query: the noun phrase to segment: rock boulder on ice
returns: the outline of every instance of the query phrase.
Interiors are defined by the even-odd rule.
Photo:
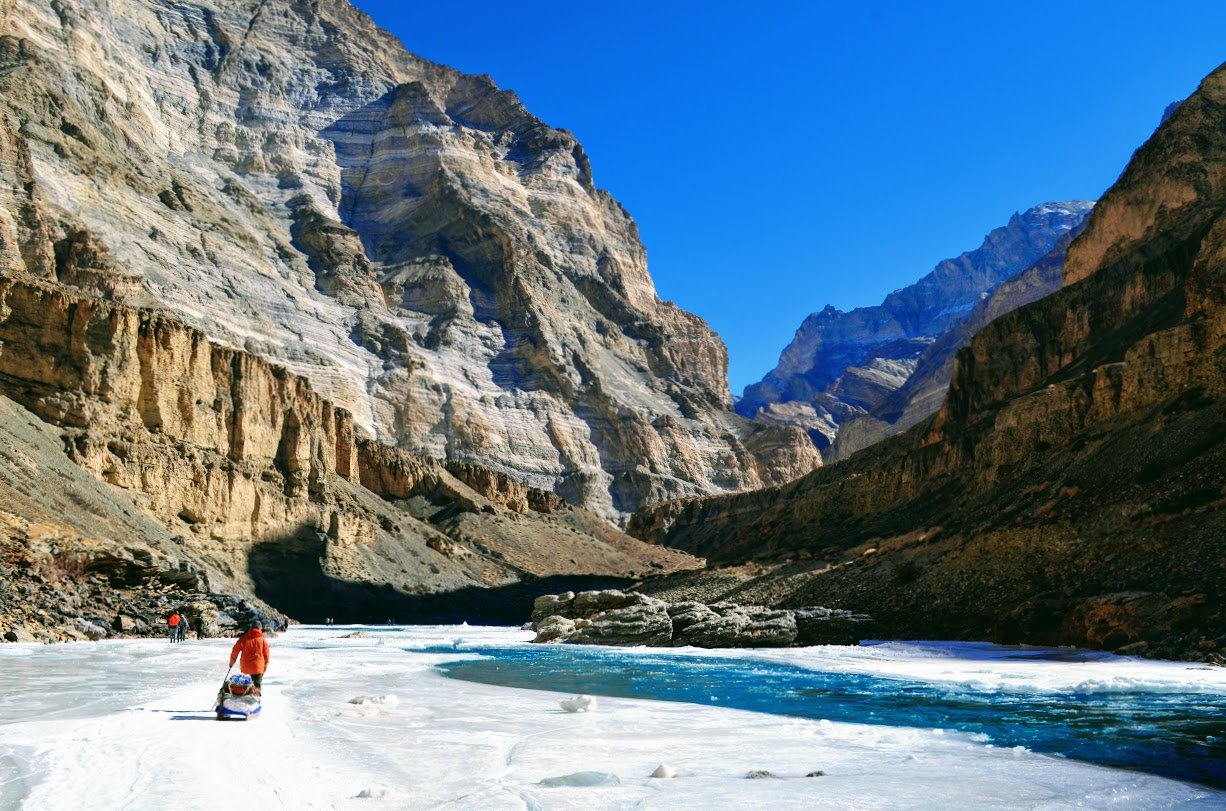
[[[861,639],[866,638],[873,625],[873,618],[866,614],[858,614],[850,611],[820,607],[794,609],[797,632],[795,643],[799,646],[828,645],[857,645]]]
[[[541,596],[535,601],[532,628],[538,632],[534,642],[566,642],[590,644],[717,647],[784,647],[794,645],[857,644],[873,625],[871,616],[820,607],[781,609],[724,602],[709,604],[692,601],[671,604],[649,595],[615,589]]]
[[[712,648],[719,647],[785,647],[793,644],[797,637],[796,619],[792,611],[771,609],[760,606],[742,606],[731,603],[718,603],[711,606],[703,606],[707,611],[688,610],[679,615],[685,624],[681,627],[674,626],[673,644]]]

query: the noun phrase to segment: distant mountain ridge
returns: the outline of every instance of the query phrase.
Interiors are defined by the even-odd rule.
[[[1045,258],[1066,236],[1080,227],[1094,206],[1093,201],[1048,202],[1013,215],[1007,224],[990,232],[978,248],[942,262],[917,282],[887,295],[880,306],[856,308],[847,313],[830,306],[807,317],[775,367],[763,380],[748,387],[736,406],[738,413],[766,424],[802,426],[821,449],[833,445],[843,425],[875,410],[910,380],[932,347],[942,345],[943,337],[962,326],[990,292]],[[939,406],[939,397],[925,399],[925,417]],[[948,374],[940,383],[941,392],[948,381]]]

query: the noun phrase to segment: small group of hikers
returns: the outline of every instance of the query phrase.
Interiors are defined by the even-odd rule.
[[[185,641],[187,632],[188,621],[186,616],[175,611],[168,617],[167,622],[172,643]]]
[[[257,689],[261,688],[262,680],[269,658],[269,645],[259,623],[251,623],[245,633],[237,640],[232,648],[229,663],[232,669],[237,660],[240,667],[240,672],[249,676]],[[171,643],[185,641],[188,623],[187,616],[175,611],[167,618]],[[288,629],[288,622],[282,622],[277,629],[283,631]]]

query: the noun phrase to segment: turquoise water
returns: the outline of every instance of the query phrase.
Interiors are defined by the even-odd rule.
[[[1030,750],[1226,788],[1226,693],[1123,690],[1105,692],[988,690],[964,684],[928,682],[878,676],[821,671],[768,661],[669,654],[626,653],[615,649],[545,646],[465,647],[463,652],[480,654],[484,658],[443,664],[438,669],[448,677],[500,686],[704,704],[831,721],[946,729],[985,735],[988,743],[1000,746],[1024,746]]]

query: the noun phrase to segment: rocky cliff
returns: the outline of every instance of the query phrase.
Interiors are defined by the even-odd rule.
[[[297,618],[318,619],[328,614],[367,619],[458,614],[516,617],[534,591],[523,584],[543,578],[632,577],[694,565],[686,556],[646,546],[554,495],[487,469],[410,453],[358,435],[350,414],[317,395],[305,379],[241,350],[221,346],[161,311],[136,308],[33,277],[0,274],[0,390],[15,422],[28,423],[30,438],[14,441],[0,478],[11,491],[4,502],[13,522],[5,538],[29,537],[28,521],[49,526],[62,558],[93,560],[95,548],[134,563],[138,582],[165,582],[167,571],[187,571],[195,588],[253,594]],[[81,471],[69,479],[59,473],[71,460]],[[58,438],[49,444],[42,424],[59,427]],[[86,471],[108,486],[81,483]],[[56,499],[76,506],[63,514]]]
[[[638,514],[630,525],[638,535],[707,556],[733,569],[653,586],[658,594],[681,588],[688,599],[728,599],[784,605],[819,604],[870,612],[892,635],[986,637],[1006,641],[1055,642],[1205,656],[1226,642],[1226,412],[1226,73],[1224,66],[1210,75],[1135,155],[1118,182],[1096,207],[1085,231],[1068,249],[1062,290],[992,321],[955,358],[951,386],[939,413],[913,428],[787,486],[744,495],[669,504]]]
[[[821,463],[798,429],[752,425],[731,412],[724,346],[701,320],[657,298],[634,222],[615,200],[595,187],[587,156],[571,133],[545,125],[487,77],[465,75],[413,56],[344,0],[196,0],[169,3],[152,0],[0,0],[0,266],[79,287],[91,295],[165,309],[215,341],[282,365],[352,416],[357,430],[404,449],[502,472],[615,520],[653,500],[779,484]]]
[[[779,363],[761,382],[748,386],[736,410],[762,424],[803,426],[818,447],[825,449],[826,461],[834,461],[885,436],[906,428],[935,411],[948,383],[952,354],[983,324],[984,313],[998,314],[1058,287],[1048,273],[1002,291],[990,305],[984,301],[998,289],[1055,250],[1057,254],[1045,264],[1060,263],[1069,233],[1080,227],[1094,205],[1086,200],[1063,203],[1045,203],[1013,216],[1007,224],[990,232],[977,249],[943,261],[917,283],[889,294],[881,305],[844,312],[830,306],[808,317],[781,355]],[[855,437],[835,443],[846,426],[857,423]]]

